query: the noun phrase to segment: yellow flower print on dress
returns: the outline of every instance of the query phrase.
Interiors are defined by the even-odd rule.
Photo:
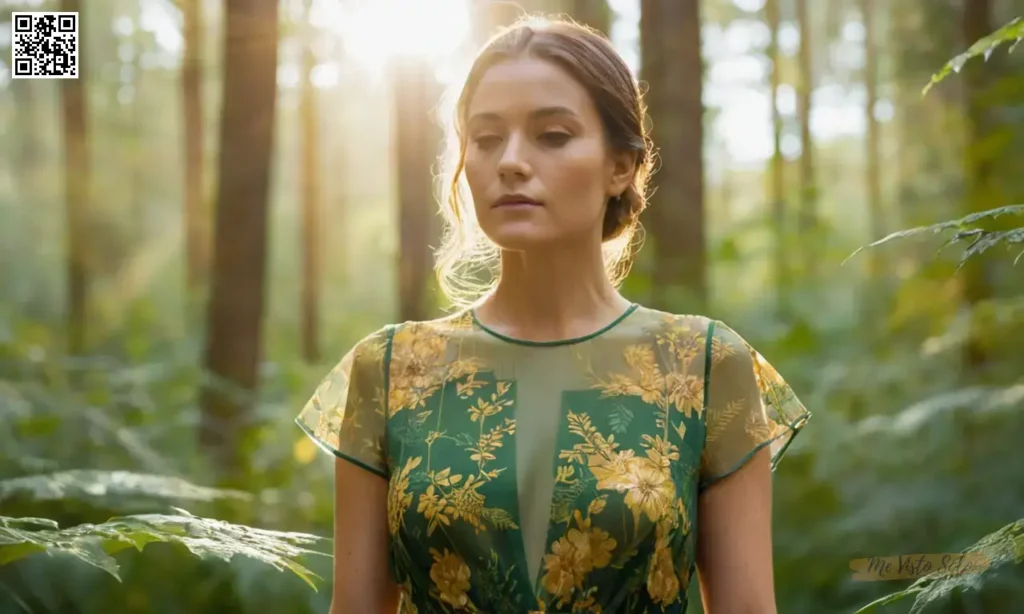
[[[657,527],[655,548],[652,554],[646,583],[648,592],[654,602],[658,605],[665,606],[676,601],[679,595],[680,583],[675,570],[670,542],[671,536],[666,522],[660,522]]]
[[[441,386],[448,382],[476,372],[480,361],[450,356],[448,350],[449,344],[446,329],[430,323],[410,323],[395,333],[390,368],[390,389],[388,399],[388,418],[392,417],[401,410],[425,407],[427,400],[439,390]]]
[[[573,513],[577,528],[570,528],[564,537],[559,538],[551,547],[551,553],[544,556],[543,566],[545,573],[541,581],[546,591],[557,599],[560,608],[578,591],[582,590],[584,579],[592,570],[607,567],[611,561],[612,555],[617,545],[616,540],[603,530],[591,527],[591,518],[583,518],[578,510]]]
[[[476,611],[476,607],[470,599],[467,593],[470,588],[471,570],[457,554],[449,552],[446,547],[441,553],[434,549],[429,550],[435,561],[430,570],[430,577],[433,583],[440,601],[449,605],[457,611]]]

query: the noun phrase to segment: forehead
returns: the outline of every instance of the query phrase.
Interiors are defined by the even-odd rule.
[[[467,108],[467,115],[470,120],[480,116],[497,116],[508,119],[542,108],[563,107],[578,115],[584,120],[597,121],[596,110],[585,88],[573,78],[571,74],[553,63],[535,58],[517,58],[503,61],[487,69],[481,78]]]

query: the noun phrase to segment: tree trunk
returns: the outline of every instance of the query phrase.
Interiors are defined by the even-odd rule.
[[[483,44],[501,28],[509,26],[525,14],[529,14],[558,8],[552,6],[552,0],[519,0],[515,2],[509,2],[505,0],[479,0],[470,3],[473,27],[473,35],[479,44]],[[595,2],[603,0],[592,0]],[[584,2],[588,0],[578,0]]]
[[[303,46],[303,79],[300,109],[302,164],[300,171],[302,190],[302,239],[300,243],[303,255],[301,304],[302,354],[306,361],[312,363],[320,359],[318,342],[322,243],[320,239],[322,208],[320,169],[321,164],[319,102],[317,91],[312,82],[312,73],[317,61],[314,52],[315,30],[310,24],[307,16],[305,38]],[[312,2],[307,0],[307,15]]]
[[[865,59],[864,76],[866,91],[865,119],[867,128],[866,143],[866,178],[869,224],[872,241],[882,238],[885,229],[880,172],[881,145],[879,124],[875,116],[875,109],[878,97],[878,56],[876,18],[873,0],[861,0],[861,10],[865,35]],[[883,264],[878,250],[868,250],[870,279],[875,282],[883,273]]]
[[[995,186],[994,158],[1000,154],[992,148],[992,137],[997,127],[985,100],[993,86],[995,62],[971,62],[963,70],[966,113],[966,138],[964,156],[965,195],[964,215],[998,206],[993,194]],[[963,296],[972,312],[972,325],[963,356],[967,371],[975,373],[982,371],[991,358],[983,338],[982,324],[978,320],[977,305],[993,297],[994,290],[991,279],[990,265],[981,258],[977,257],[968,261],[963,268]],[[963,48],[967,47],[993,31],[991,0],[967,0],[964,5],[963,24]]]
[[[610,35],[611,21],[611,12],[606,0],[570,0],[570,4],[569,13],[575,20],[591,27],[601,32],[606,36]]]
[[[206,208],[204,204],[204,136],[202,86],[202,49],[203,30],[200,0],[182,0],[184,47],[184,56],[181,79],[184,119],[184,219],[186,258],[186,286],[190,295],[195,299],[200,292],[206,277],[209,244]]]
[[[144,175],[147,165],[145,144],[148,140],[146,129],[148,123],[143,106],[143,86],[144,72],[141,61],[142,49],[146,41],[141,27],[142,15],[142,3],[134,9],[132,35],[132,57],[130,62],[132,78],[132,91],[129,132],[131,137],[126,140],[130,143],[131,153],[130,157],[131,171],[129,194],[129,202],[135,218],[132,240],[137,251],[147,246],[149,226],[147,200]]]
[[[87,297],[91,259],[89,254],[87,224],[91,209],[91,175],[87,121],[84,64],[79,58],[79,79],[61,79],[60,86],[64,137],[65,159],[64,183],[66,203],[67,287],[67,342],[68,352],[73,355],[84,353],[86,343]],[[61,0],[61,11],[78,13],[81,20],[81,0]],[[79,30],[84,31],[80,22]]]
[[[911,205],[912,201],[910,185],[910,178],[914,164],[911,145],[913,101],[918,97],[919,89],[910,87],[904,74],[905,70],[904,63],[896,59],[891,70],[893,75],[894,131],[897,152],[891,170],[895,176],[896,188],[892,225],[897,228],[913,226],[918,224]],[[885,31],[887,54],[897,57],[901,49],[900,38],[910,30],[904,10],[895,4],[890,4],[886,12],[888,27]],[[908,253],[907,247],[900,253]]]
[[[225,0],[224,78],[212,277],[208,307],[205,366],[211,375],[242,391],[243,395],[232,394],[219,385],[203,388],[200,441],[224,476],[224,483],[239,483],[248,469],[243,430],[251,426],[251,396],[258,386],[266,261],[268,198],[276,101],[276,81],[278,49],[278,9],[276,0]]]
[[[652,138],[659,150],[659,165],[662,170],[653,177],[654,195],[649,215],[649,231],[654,241],[654,256],[652,305],[660,309],[701,308],[705,305],[707,290],[705,253],[703,143],[702,68],[699,3],[674,0],[641,0],[641,75],[650,85],[650,95],[647,101],[653,124]]]
[[[24,217],[29,245],[37,245],[46,240],[45,229],[47,225],[45,221],[51,213],[48,207],[43,207],[44,196],[46,188],[42,179],[45,175],[44,166],[48,163],[43,152],[40,135],[39,83],[32,79],[18,79],[12,81],[9,86],[14,103],[14,123],[16,127],[17,147],[13,153],[15,187],[18,198],[23,208],[20,212]]]
[[[473,35],[478,45],[482,45],[496,33],[498,29],[509,25],[517,19],[522,11],[514,5],[494,0],[483,0],[471,4],[473,31]]]
[[[804,265],[806,272],[813,274],[819,257],[818,253],[820,246],[817,240],[817,200],[818,192],[814,164],[814,147],[811,125],[812,96],[815,80],[811,41],[811,25],[808,13],[808,0],[797,0],[796,4],[798,25],[800,33],[800,42],[798,55],[800,80],[797,92],[798,112],[800,119],[801,148],[800,167],[800,218],[799,228],[804,244]]]
[[[398,272],[400,316],[402,320],[422,320],[427,318],[427,289],[432,269],[432,256],[430,246],[435,199],[432,169],[440,141],[439,128],[430,113],[436,102],[437,86],[430,71],[416,58],[402,58],[395,61],[393,86],[395,129],[395,148],[398,158],[399,241],[400,247]]]
[[[772,212],[775,224],[776,238],[774,260],[774,273],[777,295],[777,307],[779,312],[784,314],[788,309],[789,284],[788,257],[788,234],[785,200],[785,183],[784,166],[785,162],[781,148],[783,121],[778,105],[778,96],[781,83],[780,52],[778,43],[781,18],[779,0],[766,0],[765,12],[770,32],[767,54],[772,67],[770,77],[770,94],[773,136],[773,151],[770,168],[769,189]]]

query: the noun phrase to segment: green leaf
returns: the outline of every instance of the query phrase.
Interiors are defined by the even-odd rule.
[[[50,519],[25,517],[16,518],[0,517],[0,527],[17,528],[20,526],[30,527],[35,529],[42,528],[59,529],[59,524]]]
[[[852,253],[843,261],[843,265],[865,249],[879,246],[894,240],[906,238],[917,235],[927,233],[938,234],[947,230],[968,231],[977,231],[971,225],[985,219],[994,219],[1004,215],[1024,215],[1024,205],[1010,205],[974,213],[955,220],[947,221],[930,225],[901,230],[859,248]],[[979,253],[992,245],[988,245],[983,248],[974,252]]]
[[[149,543],[168,543],[181,545],[198,557],[229,561],[236,555],[250,557],[281,570],[291,571],[316,590],[313,579],[321,579],[297,560],[302,556],[322,553],[306,548],[324,539],[314,535],[266,530],[191,515],[180,509],[178,515],[153,514],[116,517],[102,524],[85,524],[65,529],[22,530],[21,526],[56,526],[45,519],[0,517],[0,566],[40,552],[67,554],[109,573],[120,581],[117,562],[111,555],[130,547],[142,551]]]
[[[1011,567],[1024,564],[1024,518],[1002,528],[984,537],[972,546],[966,549],[964,553],[981,553],[988,559],[988,566],[981,571],[972,573],[951,573],[939,571],[923,576],[906,589],[892,594],[869,604],[859,610],[854,614],[866,614],[873,611],[876,606],[888,604],[910,596],[917,596],[909,614],[920,614],[925,608],[938,603],[957,593],[978,593],[984,589],[986,579]]]
[[[927,94],[930,89],[953,72],[959,72],[970,59],[983,54],[986,61],[999,45],[1012,42],[1010,49],[1011,52],[1020,41],[1024,39],[1024,19],[1017,17],[996,31],[977,41],[966,51],[956,56],[946,63],[940,70],[932,76],[930,82],[923,88],[922,95]]]
[[[1004,231],[989,231],[981,229],[971,229],[958,232],[944,244],[942,248],[960,241],[973,240],[964,251],[958,264],[958,270],[972,257],[982,253],[988,249],[1002,243],[1011,244],[1024,243],[1024,227]],[[1015,260],[1019,260],[1020,255]]]
[[[98,500],[123,502],[127,500],[148,499],[207,502],[226,499],[250,500],[252,495],[239,491],[210,488],[196,485],[181,478],[124,471],[71,470],[47,474],[27,476],[0,481],[0,501],[18,496],[25,496],[37,501],[70,499],[79,500]]]

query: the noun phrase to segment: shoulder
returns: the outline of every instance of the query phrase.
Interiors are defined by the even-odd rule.
[[[728,346],[724,349],[737,347],[745,342],[733,329],[722,321],[712,316],[703,314],[681,313],[669,312],[642,306],[636,312],[645,329],[660,335],[688,333],[702,340],[710,340],[717,350],[719,346]]]
[[[450,315],[432,320],[416,321],[406,321],[390,325],[385,329],[390,329],[391,342],[396,347],[412,344],[426,345],[444,343],[450,339],[472,329],[473,325],[472,317],[468,311],[461,311]]]
[[[695,342],[703,343],[706,351],[716,365],[727,357],[740,362],[747,362],[755,352],[743,336],[727,323],[710,315],[667,312],[642,306],[638,311],[638,316],[644,328],[662,341],[666,336],[676,338],[684,336]]]
[[[351,356],[370,357],[384,354],[394,345],[412,342],[418,339],[449,336],[463,330],[468,330],[472,325],[472,320],[467,311],[431,320],[419,321],[406,321],[386,324],[366,335],[353,345],[348,353]]]
[[[364,372],[377,366],[383,365],[389,352],[392,332],[392,325],[381,327],[366,335],[349,348],[336,362],[327,377],[327,382],[340,378],[347,380],[351,378],[355,372]]]
[[[445,317],[422,321],[406,321],[388,324],[367,335],[355,345],[350,353],[349,360],[391,365],[396,361],[413,360],[418,362],[444,356],[449,341],[472,329],[472,319],[468,312],[461,312]]]
[[[408,321],[392,324],[384,328],[392,328],[396,337],[418,334],[453,334],[470,329],[474,326],[471,314],[468,310],[461,310],[449,315],[429,320],[422,320]]]
[[[364,362],[371,361],[382,361],[388,349],[393,332],[393,325],[389,324],[381,327],[366,335],[353,346],[351,348],[342,360],[343,363],[347,361],[351,362],[354,361]]]
[[[669,312],[640,305],[636,310],[634,314],[635,319],[646,329],[654,332],[687,331],[702,334],[706,334],[713,319],[707,316],[698,314],[685,314]]]

